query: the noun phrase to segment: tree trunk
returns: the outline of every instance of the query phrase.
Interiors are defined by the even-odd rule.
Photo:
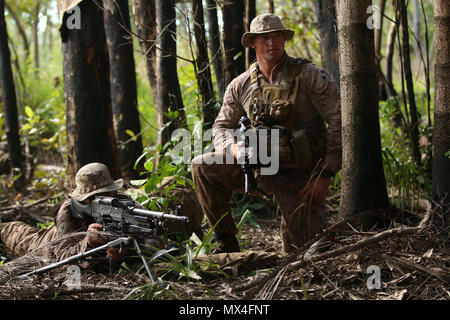
[[[23,44],[25,52],[25,59],[23,60],[27,60],[30,54],[30,51],[28,38],[20,20],[15,13],[15,12],[5,1],[5,7],[6,9],[13,19],[16,25],[18,31],[22,39]]]
[[[194,23],[194,33],[196,41],[197,51],[196,68],[198,85],[202,100],[203,119],[205,128],[211,128],[216,117],[215,102],[214,94],[209,63],[207,44],[205,32],[205,29],[202,0],[192,0],[193,7]]]
[[[219,95],[222,100],[225,88],[224,83],[224,76],[223,63],[222,50],[220,40],[220,35],[217,14],[217,5],[216,0],[206,0],[207,6],[208,27],[209,39],[209,44],[210,52],[217,83]]]
[[[161,131],[159,139],[159,143],[164,147],[166,143],[170,141],[172,132],[176,129],[185,126],[185,114],[177,72],[176,47],[176,25],[175,0],[156,0],[157,32],[158,32],[157,43],[157,70],[156,74],[157,90],[157,108],[158,124]],[[172,118],[168,116],[167,112],[172,113]],[[178,117],[175,117],[174,113],[178,113]]]
[[[409,132],[411,141],[411,145],[413,157],[417,165],[421,166],[421,159],[419,147],[418,120],[417,110],[416,106],[413,83],[411,67],[409,45],[408,23],[407,16],[407,11],[405,3],[405,0],[396,0],[395,5],[402,29],[402,62],[405,73],[405,77],[409,107],[410,121],[410,125]]]
[[[415,37],[415,43],[414,47],[415,51],[415,56],[416,56],[418,60],[420,60],[421,52],[421,48],[423,47],[421,37],[421,30],[420,9],[418,1],[419,0],[413,0],[413,6],[414,10],[413,15],[414,19],[413,20],[413,26]]]
[[[391,26],[389,30],[388,35],[386,47],[386,79],[389,84],[392,84],[393,79],[392,77],[393,67],[392,69],[393,63],[392,65],[393,60],[395,45],[395,39],[397,30],[397,26],[395,22],[392,22]]]
[[[66,27],[67,15],[64,16],[61,30],[63,58],[63,67],[66,109],[66,116],[68,155],[68,173],[73,187],[75,175],[79,168],[91,162],[99,162],[107,165],[113,178],[121,178],[120,166],[118,158],[118,152],[115,138],[111,102],[108,52],[105,33],[103,13],[98,5],[102,6],[101,2],[97,4],[90,1],[83,1],[78,5],[81,13],[81,29],[70,29]]]
[[[266,12],[270,13],[274,13],[274,0],[267,0],[267,9],[268,11]]]
[[[400,106],[397,99],[397,94],[392,81],[393,81],[392,74],[393,70],[392,65],[394,53],[396,32],[397,26],[395,22],[392,22],[391,26],[389,30],[388,35],[386,47],[386,77],[384,83],[386,91],[388,98],[394,99],[395,113],[393,117],[394,125],[399,128],[408,124],[403,122],[403,118]]]
[[[157,100],[157,90],[155,70],[156,70],[156,23],[155,0],[132,0],[133,9],[136,28],[142,55],[145,60],[147,75],[149,81],[153,96],[155,107]]]
[[[338,37],[339,45],[342,119],[343,156],[342,195],[340,214],[344,216],[350,216],[365,211],[389,207],[387,192],[381,153],[381,145],[378,109],[378,90],[376,72],[374,44],[374,32],[366,26],[368,16],[366,11],[372,0],[336,0],[336,9],[338,24]],[[374,224],[374,220],[368,220],[363,223],[369,227]]]
[[[23,186],[24,178],[23,165],[23,158],[18,131],[19,131],[17,104],[16,98],[15,87],[12,72],[8,42],[7,28],[4,13],[4,0],[0,0],[0,84],[2,100],[4,110],[5,124],[5,128],[7,139],[7,146],[9,157],[10,166],[14,175],[18,174],[22,174],[20,178],[16,180],[14,185],[17,189],[21,189]]]
[[[377,74],[379,89],[379,100],[384,101],[388,98],[388,94],[386,88],[384,78],[385,78],[381,67],[381,63],[382,57],[381,52],[381,48],[383,24],[385,8],[386,0],[379,0],[379,12],[374,10],[373,10],[372,14],[375,15],[375,14],[379,15],[380,19],[379,24],[375,29],[375,53],[377,68]]]
[[[256,0],[246,0],[245,3],[246,6],[245,11],[245,20],[244,22],[245,32],[249,32],[250,31],[250,27],[251,21],[255,18],[256,14]],[[244,49],[246,50],[246,68],[249,68],[250,64],[256,59],[255,49],[249,47],[249,48]]]
[[[105,29],[108,47],[110,68],[111,97],[114,125],[117,142],[119,146],[120,160],[122,174],[127,177],[138,178],[138,173],[133,169],[135,162],[141,155],[143,150],[142,146],[141,131],[137,101],[137,92],[135,66],[132,40],[130,36],[130,22],[128,4],[128,0],[104,0],[105,12],[104,16],[105,20]]]
[[[447,0],[434,0],[434,7],[435,35],[435,61],[434,65],[435,75],[435,97],[434,120],[433,147],[433,199],[439,203],[445,198],[442,212],[445,216],[448,224],[450,211],[450,118],[450,106],[449,102],[450,90],[450,55],[448,38],[450,38],[450,10]]]
[[[380,12],[379,11],[380,17],[380,28],[376,28],[375,31],[375,53],[377,60],[381,62],[381,49],[383,24],[385,8],[386,0],[379,0],[379,4]],[[375,15],[375,12],[371,13]]]
[[[223,42],[225,53],[225,61],[224,65],[225,73],[225,87],[238,75],[245,71],[245,49],[241,43],[241,38],[244,32],[243,19],[244,10],[245,8],[243,0],[227,0],[223,5],[222,9],[223,21]]]
[[[338,45],[338,41],[336,33],[337,29],[336,24],[336,19],[335,0],[317,0],[316,7],[318,14],[318,25],[320,36],[322,63],[323,68],[327,70],[332,76],[335,81],[339,84],[339,64]]]
[[[41,4],[37,3],[34,10],[33,23],[33,33],[34,55],[34,65],[35,69],[34,71],[35,77],[39,77],[39,66],[40,68],[39,59],[39,44],[38,29],[39,19],[40,5]]]

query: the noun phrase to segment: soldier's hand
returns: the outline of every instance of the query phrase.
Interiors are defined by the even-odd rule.
[[[316,177],[318,178],[313,179],[302,189],[300,191],[298,195],[302,201],[306,204],[316,205],[322,203],[325,199],[328,188],[331,183],[331,179],[327,179],[320,177]]]
[[[97,223],[93,223],[88,226],[87,233],[87,241],[89,246],[92,247],[97,247],[106,243],[106,239],[99,234],[99,233],[103,228],[102,224]]]
[[[106,251],[107,255],[107,257],[111,258],[113,260],[120,260],[126,255],[127,249],[125,248],[111,248]]]

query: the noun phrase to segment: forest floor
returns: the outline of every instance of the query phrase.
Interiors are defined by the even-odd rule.
[[[189,280],[174,273],[162,279],[157,286],[152,286],[146,273],[92,271],[81,269],[81,286],[74,288],[67,287],[67,281],[70,276],[66,266],[22,280],[12,277],[0,283],[0,299],[28,300],[53,299],[107,300],[136,299],[230,300],[253,299],[296,300],[377,300],[450,300],[450,247],[448,227],[439,227],[438,219],[432,216],[418,227],[426,212],[409,213],[390,221],[389,226],[364,232],[351,227],[336,235],[328,251],[314,256],[309,260],[304,258],[303,251],[296,255],[282,256],[279,229],[281,217],[270,214],[254,215],[257,226],[247,223],[243,225],[240,241],[242,251],[266,251],[276,256],[269,265],[251,270],[241,270],[236,274],[205,271],[194,275]],[[20,199],[21,207],[13,209],[15,217],[31,223],[39,216],[51,217],[54,213],[48,201],[26,208],[27,200],[42,198],[42,196],[30,193]],[[336,224],[340,219],[331,210],[329,225]],[[3,222],[13,219],[3,208],[0,214]],[[13,199],[3,199],[1,207],[6,208],[14,204]],[[329,205],[332,210],[334,203],[330,200]],[[209,231],[205,222],[204,231]],[[349,227],[352,222],[344,224]],[[379,280],[377,288],[377,275]]]

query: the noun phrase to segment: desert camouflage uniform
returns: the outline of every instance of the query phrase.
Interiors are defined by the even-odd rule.
[[[20,221],[7,222],[0,224],[0,239],[9,250],[9,254],[14,258],[22,256],[48,243],[69,233],[86,231],[90,223],[94,221],[75,219],[72,215],[70,210],[71,206],[71,199],[66,199],[62,204],[58,212],[53,225],[46,229],[40,230]],[[55,247],[54,251],[55,259],[62,260],[78,253],[86,251],[89,248],[86,237],[78,243],[68,245],[67,243],[63,242]]]
[[[284,70],[291,70],[294,66],[299,71],[294,78],[290,97],[293,107],[285,126],[292,132],[302,128],[306,129],[312,153],[312,164],[310,168],[299,169],[289,164],[282,164],[278,173],[272,176],[262,176],[262,191],[275,195],[282,214],[281,232],[284,252],[291,252],[320,230],[325,209],[324,204],[311,207],[302,204],[297,193],[306,185],[314,167],[317,163],[329,170],[336,172],[341,168],[341,126],[340,101],[338,88],[326,71],[311,63],[304,63],[300,66],[298,60],[285,54],[272,73],[272,84],[267,84],[259,70],[257,70],[260,87],[283,84]],[[237,229],[230,213],[231,209],[229,202],[232,191],[243,192],[244,178],[239,164],[208,164],[218,157],[217,152],[224,158],[228,148],[234,141],[233,135],[225,129],[236,129],[240,118],[245,114],[250,115],[252,91],[250,68],[230,83],[224,96],[223,105],[213,127],[213,141],[216,153],[209,153],[196,157],[192,162],[192,174],[198,198],[209,223],[213,226],[223,217],[216,227],[215,232],[225,234],[237,234]],[[327,129],[324,120],[329,124]]]

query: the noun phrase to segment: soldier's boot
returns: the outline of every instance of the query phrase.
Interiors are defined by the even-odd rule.
[[[212,254],[227,253],[236,252],[240,252],[239,242],[234,234],[226,234],[214,233],[214,238],[217,242],[216,248],[212,251]]]

